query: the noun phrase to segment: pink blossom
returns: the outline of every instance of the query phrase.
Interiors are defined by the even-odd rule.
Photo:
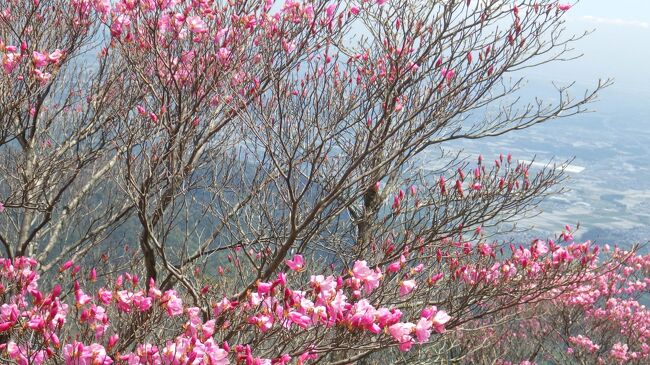
[[[599,345],[595,344],[587,337],[582,335],[577,335],[579,336],[573,336],[569,337],[569,342],[570,342],[576,346],[581,347],[588,351],[588,352],[592,352],[592,353],[597,351],[601,348],[600,347]]]
[[[213,307],[213,312],[215,316],[218,316],[225,311],[232,309],[234,307],[233,304],[228,298],[225,297]]]
[[[61,267],[59,271],[62,272],[67,270],[73,266],[73,262],[71,261],[66,261]]]
[[[413,274],[421,272],[424,268],[424,264],[420,263],[411,269],[411,273]]]
[[[93,3],[95,10],[99,13],[104,15],[108,14],[111,8],[111,5],[110,0],[94,0]]]
[[[399,347],[401,351],[409,351],[413,343],[413,338],[411,335],[412,331],[415,329],[416,325],[412,323],[407,323],[401,322],[391,325],[389,328],[389,332],[391,335],[400,345]]]
[[[368,268],[366,261],[356,261],[353,268],[352,272],[355,278],[359,279],[363,283],[365,291],[369,294],[375,289],[379,286],[379,281],[384,277],[381,273],[378,268],[374,271]]]
[[[273,286],[277,286],[277,285],[281,286],[285,286],[286,284],[286,274],[283,272],[279,272],[278,275],[277,279],[273,282]]]
[[[443,77],[446,81],[448,83],[450,83],[455,75],[455,71],[451,69],[443,69],[442,68],[441,73]]]
[[[542,240],[535,240],[533,244],[532,251],[539,255],[544,255],[549,252],[548,251],[548,247],[544,241]]]
[[[27,327],[33,330],[39,331],[44,329],[45,327],[45,321],[39,316],[35,316],[30,319],[27,323]]]
[[[119,339],[119,335],[118,334],[114,334],[109,337],[108,346],[109,349],[113,348],[117,343]]]
[[[299,272],[303,270],[304,268],[304,260],[302,255],[296,254],[291,260],[287,260],[285,261],[287,265],[291,270]]]
[[[326,6],[325,10],[328,21],[331,21],[333,18],[335,14],[336,9],[338,6],[338,4],[337,3],[333,3]]]
[[[375,314],[378,324],[382,327],[390,326],[400,321],[402,316],[402,312],[398,309],[390,309],[381,307],[377,310]]]
[[[442,333],[446,330],[445,329],[444,325],[452,318],[444,311],[438,311],[434,316],[432,320],[433,327],[436,332],[438,333]]]
[[[15,70],[19,63],[21,57],[19,53],[13,52],[8,52],[3,55],[2,61],[2,65],[4,70],[6,74],[10,74]]]
[[[428,283],[431,286],[435,285],[438,281],[444,277],[444,273],[441,272],[441,273],[436,274],[429,278]]]
[[[217,44],[221,44],[221,43],[229,32],[230,30],[230,28],[226,27],[224,28],[222,28],[217,31],[213,39],[214,43]]]
[[[308,328],[311,322],[311,318],[310,317],[300,313],[299,312],[291,311],[288,315],[289,320],[299,326],[303,328]]]
[[[342,317],[345,312],[348,311],[351,306],[351,304],[347,302],[347,296],[343,294],[344,293],[340,290],[336,292],[334,297],[329,304],[329,310],[332,316],[337,317]]]
[[[64,55],[62,51],[58,49],[55,50],[55,51],[49,54],[47,58],[49,63],[54,64],[58,64]]]
[[[253,316],[249,318],[248,323],[253,324],[263,333],[267,331],[272,328],[273,322],[273,318],[267,315],[256,315],[258,316]]]
[[[402,282],[400,286],[399,292],[401,296],[404,296],[408,294],[417,286],[415,280],[406,280]]]
[[[614,358],[621,361],[625,361],[629,360],[628,352],[628,348],[629,349],[627,344],[626,344],[617,343],[612,346],[611,352],[610,350],[610,355]]]
[[[95,343],[88,346],[86,346],[79,342],[74,342],[63,347],[63,352],[65,363],[70,365],[75,364],[111,365],[113,361],[107,354],[103,346]]]
[[[122,35],[124,28],[129,27],[131,23],[130,17],[124,14],[120,14],[113,22],[110,27],[111,33],[112,36],[118,38]]]
[[[78,305],[81,306],[82,306],[90,302],[91,301],[91,297],[84,293],[83,290],[79,289],[78,288],[75,292],[75,297]]]
[[[117,304],[117,308],[121,311],[126,313],[130,313],[131,309],[132,299],[132,293],[129,292],[125,290],[121,290],[116,292],[116,297],[115,297]]]
[[[285,354],[281,356],[275,359],[274,359],[272,363],[275,365],[288,365],[292,358],[290,355],[286,354]]]
[[[137,113],[142,116],[146,116],[147,114],[147,112],[145,108],[141,105],[137,105],[136,108]]]
[[[304,18],[310,20],[314,19],[315,14],[314,13],[314,6],[312,5],[305,5],[302,10],[302,14]]]
[[[285,52],[288,53],[288,54],[293,52],[296,48],[295,42],[291,41],[282,40],[282,46]]]
[[[135,308],[141,312],[144,312],[148,310],[152,307],[153,303],[153,299],[144,295],[144,293],[140,291],[135,293],[132,298],[132,303],[134,307]]]
[[[298,364],[301,365],[305,364],[306,361],[310,360],[314,360],[318,359],[318,355],[317,354],[310,351],[308,351],[301,354],[298,359]]]
[[[224,47],[222,47],[218,50],[217,55],[217,59],[222,63],[226,63],[230,57],[231,51]]]
[[[423,316],[418,322],[415,328],[416,337],[420,343],[423,343],[428,341],[430,337],[431,333],[432,322]]]
[[[112,297],[112,292],[103,288],[100,288],[97,295],[101,303],[105,305],[109,305],[111,303]]]
[[[400,271],[403,266],[405,265],[406,261],[406,257],[403,255],[401,255],[398,261],[396,261],[392,263],[387,267],[386,271],[393,273]]]
[[[404,106],[404,104],[399,100],[397,100],[395,104],[394,110],[397,114],[398,113],[403,110]]]
[[[183,313],[183,309],[182,300],[179,298],[174,290],[167,290],[161,299],[163,305],[167,310],[168,315],[173,316],[179,315]]]
[[[15,342],[11,341],[7,344],[6,350],[9,357],[15,361],[20,365],[28,365],[30,362],[28,358],[24,355],[28,353],[25,348],[21,346],[18,346]]]
[[[36,69],[33,72],[36,78],[40,83],[41,85],[45,85],[50,80],[52,75],[50,73],[41,71],[42,70]]]
[[[192,33],[198,34],[202,34],[207,32],[208,31],[206,23],[199,17],[197,16],[191,16],[186,19],[189,29]]]
[[[401,263],[398,261],[392,263],[387,267],[386,271],[390,273],[394,273],[399,271],[401,268]]]
[[[262,295],[270,293],[271,290],[273,285],[271,284],[273,283],[263,282],[258,282],[257,289],[258,294]]]
[[[46,53],[42,53],[35,51],[34,51],[32,55],[33,62],[35,66],[39,68],[47,66],[49,62],[48,56]]]

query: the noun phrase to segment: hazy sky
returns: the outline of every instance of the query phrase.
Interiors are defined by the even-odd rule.
[[[537,77],[542,76],[546,79],[576,80],[583,84],[598,78],[615,77],[616,84],[609,92],[623,93],[631,95],[650,97],[650,67],[648,63],[650,56],[650,0],[582,0],[573,7],[567,15],[567,29],[575,33],[586,30],[594,30],[593,34],[575,44],[576,53],[584,53],[584,58],[568,63],[551,65],[539,71]]]
[[[628,21],[633,21],[650,22],[650,3],[646,0],[581,0],[573,10],[580,15],[590,15],[607,19],[620,19]]]

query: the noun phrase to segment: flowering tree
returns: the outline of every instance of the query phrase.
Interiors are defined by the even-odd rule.
[[[506,155],[488,163],[481,157],[472,165],[443,149],[446,141],[496,136],[583,111],[606,81],[576,100],[562,87],[555,104],[511,102],[521,84],[507,76],[522,69],[565,58],[575,36],[563,37],[563,15],[570,7],[553,1],[522,1],[515,6],[503,0],[426,2],[399,1],[305,2],[181,0],[9,0],[0,6],[0,152],[6,162],[0,175],[0,241],[4,257],[0,334],[3,358],[19,363],[208,363],[369,362],[462,361],[484,326],[498,335],[537,311],[555,304],[575,313],[592,313],[588,307],[573,308],[566,291],[596,285],[597,279],[621,265],[621,254],[601,259],[589,244],[573,244],[569,227],[562,234],[569,247],[539,240],[519,247],[492,242],[491,235],[532,208],[563,179],[561,168],[535,171]],[[416,169],[416,157],[439,146],[443,166],[433,171]],[[39,290],[37,273],[62,282]],[[511,356],[535,360],[538,353],[522,348]],[[473,356],[495,357],[477,345]],[[88,278],[80,266],[95,267]],[[579,336],[568,328],[562,338]]]

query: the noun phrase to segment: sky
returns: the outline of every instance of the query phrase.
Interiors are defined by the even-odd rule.
[[[569,31],[577,33],[587,30],[594,32],[575,44],[575,54],[585,54],[581,59],[563,64],[555,64],[531,74],[531,78],[540,77],[555,79],[577,80],[579,84],[589,85],[599,78],[614,78],[615,84],[603,97],[613,94],[631,96],[645,96],[650,98],[650,68],[648,64],[650,57],[650,0],[583,0],[576,3],[568,13],[566,26]]]

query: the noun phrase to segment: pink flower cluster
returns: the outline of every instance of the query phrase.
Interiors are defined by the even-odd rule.
[[[581,335],[577,335],[579,336],[573,336],[569,337],[569,342],[570,342],[574,345],[582,348],[589,352],[594,352],[600,349],[600,345],[594,344],[588,337]]]
[[[2,57],[2,65],[3,69],[6,74],[11,74],[17,67],[21,59],[21,54],[16,46],[10,45],[5,45],[0,42],[0,51],[4,51]]]
[[[52,75],[43,69],[48,66],[53,65],[59,65],[65,54],[62,50],[57,49],[50,53],[46,52],[33,51],[31,59],[33,66],[31,70],[32,75],[42,84],[46,83],[50,80]],[[10,75],[20,66],[21,61],[29,59],[28,52],[29,47],[25,41],[21,43],[20,50],[17,46],[11,45],[6,45],[0,38],[0,54],[2,54],[2,68],[5,74]]]
[[[650,255],[637,255],[632,252],[615,248],[611,254],[614,260],[608,264],[604,273],[593,273],[588,275],[579,283],[573,286],[569,292],[561,294],[556,300],[557,304],[582,312],[581,321],[584,333],[569,338],[570,342],[590,353],[601,350],[602,344],[593,342],[595,338],[607,338],[609,343],[613,339],[619,340],[608,349],[609,356],[616,361],[636,361],[650,358],[650,311],[638,301],[638,295],[647,295],[650,291],[650,278],[646,277],[650,269]],[[605,246],[605,251],[609,251],[609,247]],[[605,328],[602,323],[608,324]]]
[[[650,311],[639,301],[650,292],[650,255],[639,255],[635,252],[615,248],[612,252],[607,244],[602,251],[587,242],[583,243],[572,243],[560,249],[552,245],[551,265],[581,266],[581,270],[574,278],[575,282],[566,287],[553,289],[546,294],[550,305],[541,304],[536,313],[544,313],[547,309],[552,310],[537,321],[524,320],[515,333],[510,332],[509,337],[520,337],[545,341],[551,344],[563,343],[567,345],[562,358],[554,358],[561,363],[568,363],[575,360],[581,363],[608,364],[631,363],[646,364],[650,358]],[[504,344],[504,352],[512,343],[508,342]],[[563,233],[570,234],[568,226]],[[558,326],[562,327],[563,331],[557,331]],[[599,254],[608,252],[607,256]],[[499,334],[497,330],[491,334]]]
[[[383,277],[382,270],[369,268],[366,261],[356,261],[347,279],[332,276],[312,275],[310,279],[311,291],[297,291],[284,287],[287,278],[281,273],[273,283],[263,282],[258,283],[257,292],[252,294],[248,302],[241,305],[246,309],[260,308],[255,314],[249,317],[248,323],[254,325],[262,332],[268,332],[276,324],[287,328],[294,325],[304,329],[316,326],[332,327],[336,325],[361,329],[377,334],[387,331],[399,345],[400,350],[408,351],[414,343],[414,335],[420,343],[428,342],[432,332],[440,333],[444,332],[444,326],[451,319],[447,313],[434,307],[424,309],[417,323],[400,322],[403,314],[399,309],[382,307],[377,308],[364,298],[355,301],[349,301],[345,289],[351,290],[353,297],[361,297],[362,292],[368,295],[378,288]],[[224,308],[231,308],[231,303],[224,299],[215,309],[215,315],[222,313]],[[287,260],[288,267],[295,268],[298,262],[302,262],[302,257],[298,255],[291,260]],[[415,287],[415,280],[408,280],[411,286],[408,291]],[[403,282],[400,292],[405,291]]]
[[[154,281],[150,281],[148,290],[141,289],[138,276],[127,273],[118,276],[111,287],[101,286],[91,296],[76,279],[71,288],[73,303],[65,303],[61,296],[64,290],[58,285],[48,294],[38,290],[37,261],[20,257],[14,260],[0,259],[0,292],[9,295],[9,300],[0,306],[0,334],[9,335],[9,341],[0,347],[7,357],[21,365],[45,363],[59,355],[67,365],[78,364],[210,364],[219,365],[228,364],[233,359],[249,364],[286,363],[292,358],[289,354],[282,354],[276,359],[254,358],[251,348],[244,345],[229,346],[227,341],[219,345],[214,338],[218,335],[218,324],[225,314],[231,313],[248,318],[249,330],[264,333],[280,329],[321,327],[325,329],[334,327],[368,331],[379,336],[389,335],[402,351],[407,351],[416,343],[427,343],[433,333],[442,333],[451,318],[446,312],[433,307],[424,308],[415,322],[406,322],[400,308],[374,307],[362,294],[370,295],[380,284],[384,274],[377,268],[371,270],[365,261],[355,261],[349,277],[316,275],[310,277],[308,290],[293,290],[287,287],[287,275],[281,271],[273,282],[258,282],[256,291],[249,294],[246,301],[240,303],[224,297],[212,307],[213,318],[205,320],[201,308],[185,306],[179,294],[173,289],[163,291],[157,288]],[[111,328],[115,318],[135,313],[148,314],[163,314],[171,324],[176,317],[186,316],[181,334],[167,341],[161,347],[151,343],[133,345],[132,351],[114,351],[121,343],[118,328]],[[78,326],[91,332],[95,342],[84,343],[69,335],[67,326]],[[303,256],[297,255],[286,262],[289,269],[298,272],[305,268]],[[80,267],[68,262],[59,270],[63,274],[77,275]],[[299,357],[300,363],[318,357],[312,349],[307,348]],[[90,273],[91,282],[97,279],[94,268]],[[24,341],[30,337],[39,341]],[[350,293],[356,300],[348,300]]]

